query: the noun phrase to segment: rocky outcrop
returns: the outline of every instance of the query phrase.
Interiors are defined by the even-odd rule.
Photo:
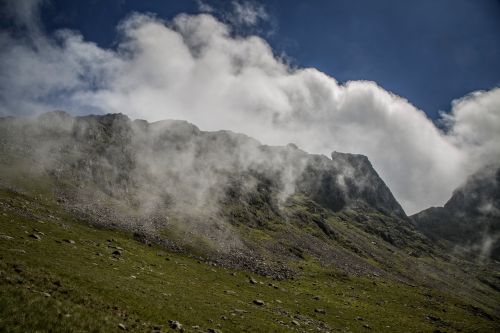
[[[362,155],[333,152],[330,160],[323,156],[311,156],[309,161],[298,183],[301,190],[322,205],[335,211],[339,211],[346,208],[364,210],[369,209],[378,211],[384,214],[401,218],[406,218],[406,214],[394,197],[389,189],[374,169],[367,157]]]
[[[500,261],[500,166],[490,165],[471,175],[465,184],[456,190],[444,207],[433,207],[412,216],[411,219],[417,228],[431,239],[437,241],[443,240],[454,246],[459,246],[468,251],[483,258],[490,257]]]

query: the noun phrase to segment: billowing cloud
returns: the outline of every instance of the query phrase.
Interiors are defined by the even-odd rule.
[[[77,114],[93,112],[118,112],[152,121],[169,118],[189,120],[205,130],[228,129],[250,135],[264,143],[282,145],[291,142],[310,152],[328,154],[334,150],[366,154],[409,214],[430,206],[443,204],[468,174],[487,162],[500,161],[499,139],[500,127],[500,89],[475,93],[453,103],[452,112],[444,116],[447,132],[441,131],[419,110],[406,100],[383,89],[373,82],[355,80],[341,85],[333,78],[313,68],[292,68],[275,55],[266,41],[256,36],[240,37],[231,33],[231,27],[206,14],[191,16],[181,14],[169,23],[149,15],[133,14],[119,25],[120,40],[117,49],[103,49],[85,40],[76,32],[60,31],[54,36],[38,36],[36,46],[29,39],[19,40],[4,32],[0,37],[0,114],[31,114],[54,109],[64,109]]]
[[[475,164],[475,169],[485,164],[498,163],[500,154],[500,87],[489,91],[480,91],[474,92],[460,99],[453,101],[453,108],[451,114],[443,114],[443,118],[447,125],[451,130],[449,134],[455,145],[466,151],[471,163]]]

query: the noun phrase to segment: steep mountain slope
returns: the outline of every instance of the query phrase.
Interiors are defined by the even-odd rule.
[[[145,249],[157,247],[177,258],[188,256],[187,264],[195,275],[197,263],[218,267],[213,276],[226,281],[227,269],[243,274],[255,274],[290,284],[295,296],[280,294],[285,302],[307,301],[297,295],[311,293],[314,288],[299,293],[300,283],[343,283],[341,279],[354,279],[360,286],[374,278],[419,299],[409,288],[428,288],[439,291],[451,305],[457,296],[465,300],[467,325],[450,317],[446,330],[454,331],[467,328],[479,319],[486,331],[494,331],[498,323],[498,294],[500,279],[497,264],[479,265],[444,253],[426,237],[417,231],[366,157],[334,152],[331,157],[308,154],[291,144],[285,147],[266,146],[246,136],[227,131],[205,132],[184,121],[163,121],[150,123],[117,114],[98,116],[73,117],[63,112],[52,112],[36,118],[0,118],[0,186],[3,214],[0,232],[13,242],[5,243],[7,266],[16,264],[10,249],[24,249],[39,232],[59,234],[59,238],[81,237],[87,246],[94,241],[88,234],[95,232],[96,237],[125,237],[131,252],[152,254]],[[409,331],[421,331],[430,322],[441,328],[441,320],[406,317],[400,324]],[[79,269],[50,268],[44,261],[43,268],[58,276],[78,279]],[[57,260],[66,260],[63,253],[42,242],[34,253],[57,253]],[[204,300],[189,293],[183,304],[199,309]],[[61,226],[62,230],[45,230],[35,222],[49,219]],[[254,324],[248,322],[228,325],[230,330],[245,324],[252,328],[270,326],[257,320]],[[36,270],[37,259],[20,257],[25,266]],[[90,280],[84,284],[89,293],[99,297]],[[286,326],[274,331],[303,330],[287,322]],[[161,288],[161,282],[155,280],[140,288]],[[64,229],[68,224],[79,233],[66,235]],[[376,288],[368,288],[368,297],[379,297]],[[125,261],[122,268],[129,274],[132,267]],[[116,302],[117,292],[103,303]],[[174,272],[169,276],[175,280],[184,278]],[[267,292],[259,291],[254,297],[264,298]],[[336,328],[334,316],[326,321]],[[299,303],[294,311],[306,311]],[[179,311],[170,308],[170,313],[180,316]],[[346,292],[336,290],[341,300]],[[329,299],[335,295],[322,289]],[[378,324],[378,331],[389,330]],[[354,330],[367,329],[358,324]],[[403,301],[395,307],[406,307]],[[104,266],[99,274],[107,274]]]
[[[478,256],[483,259],[491,257],[496,260],[500,260],[500,166],[488,166],[469,177],[466,183],[455,191],[449,201],[442,207],[430,208],[411,217],[416,227],[433,240],[444,240],[450,246],[454,246],[459,250],[468,252],[474,256]]]

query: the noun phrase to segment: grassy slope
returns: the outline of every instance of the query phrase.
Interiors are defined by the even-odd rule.
[[[0,331],[15,332],[40,331],[89,331],[118,331],[120,322],[129,330],[150,332],[154,325],[162,325],[164,331],[168,331],[168,320],[179,320],[188,332],[205,331],[209,328],[218,328],[224,332],[265,332],[314,331],[368,331],[367,325],[375,332],[432,332],[438,329],[442,331],[493,332],[500,330],[499,321],[491,320],[481,311],[450,295],[423,288],[376,278],[350,277],[320,266],[313,260],[304,261],[302,273],[294,280],[274,281],[264,277],[255,277],[259,284],[248,283],[250,274],[208,265],[186,255],[172,253],[134,241],[130,235],[114,231],[92,228],[68,216],[56,205],[32,194],[27,196],[3,190],[0,193],[0,233],[13,238],[0,236]],[[121,257],[112,256],[116,246],[124,249]],[[261,298],[266,304],[260,307],[251,302]],[[29,237],[34,233],[40,235],[40,240]],[[315,309],[325,309],[325,314],[315,312]],[[65,239],[75,240],[75,244],[67,243]],[[321,300],[313,299],[318,294]]]

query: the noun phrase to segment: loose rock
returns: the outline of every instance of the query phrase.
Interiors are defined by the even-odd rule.
[[[169,319],[169,324],[170,328],[174,329],[175,330],[182,330],[182,323],[181,325],[178,321],[170,320]]]

